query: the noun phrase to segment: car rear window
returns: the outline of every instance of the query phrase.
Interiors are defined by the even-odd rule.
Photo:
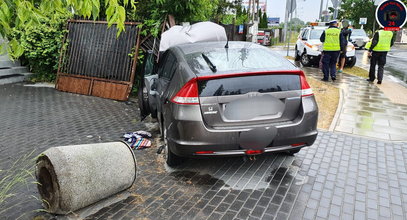
[[[323,29],[313,29],[312,31],[311,29],[310,38],[311,39],[320,39],[321,36],[324,31]]]
[[[356,29],[352,30],[352,31],[351,35],[356,36],[360,36],[365,37],[367,36],[366,32],[362,29]]]
[[[217,48],[210,51],[204,52],[204,53],[209,59],[211,63],[216,67],[216,72],[231,71],[239,71],[253,69],[266,69],[284,67],[284,65],[292,65],[281,57],[273,53],[269,49],[259,48]],[[185,55],[185,58],[192,71],[196,74],[211,72],[211,70],[208,64],[203,57],[202,52],[198,52]]]
[[[251,92],[267,93],[272,92],[277,92],[295,90],[301,90],[300,79],[299,75],[275,74],[273,75],[263,75],[247,76],[228,78],[215,79],[211,80],[206,80],[198,81],[199,93],[199,97],[219,96],[236,95],[245,94]]]

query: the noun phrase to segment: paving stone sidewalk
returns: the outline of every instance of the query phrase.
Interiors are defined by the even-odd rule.
[[[128,191],[130,195],[123,200],[101,209],[86,219],[335,219],[407,219],[407,142],[398,143],[360,137],[338,133],[321,131],[314,145],[301,151],[295,156],[288,156],[284,154],[261,155],[254,161],[237,158],[227,158],[190,160],[176,169],[170,169],[165,166],[161,157],[155,153],[160,143],[155,143],[153,148],[135,152],[138,162],[139,175],[135,185]],[[139,129],[154,129],[150,124],[139,123],[137,119],[137,105],[98,98],[59,92],[51,88],[36,88],[19,85],[0,86],[0,169],[5,170],[18,158],[33,151],[37,154],[51,146],[89,143],[119,140],[123,132]],[[41,206],[35,184],[21,185],[13,191],[16,195],[0,206],[0,219],[46,219],[61,218],[40,211]],[[157,138],[156,127],[154,133]]]
[[[389,99],[385,95],[375,84],[367,82],[365,79],[347,74],[338,74],[337,80],[333,83],[328,81],[343,90],[343,100],[337,120],[334,127],[334,131],[337,131],[351,134],[365,136],[384,140],[399,141],[407,141],[407,105],[394,103]],[[304,68],[307,74],[317,79],[322,79],[322,73],[315,68]],[[407,92],[405,87],[400,93]]]

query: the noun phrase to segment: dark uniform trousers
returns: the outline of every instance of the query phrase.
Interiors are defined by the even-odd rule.
[[[322,64],[322,68],[324,76],[324,79],[327,80],[329,79],[329,74],[332,78],[336,78],[336,66],[340,52],[341,51],[323,51]]]
[[[370,66],[369,77],[370,81],[376,80],[375,79],[375,74],[376,64],[378,64],[378,72],[377,77],[378,81],[382,81],[383,78],[384,66],[386,64],[386,60],[387,52],[377,52],[373,51],[372,54],[372,56],[370,62]]]

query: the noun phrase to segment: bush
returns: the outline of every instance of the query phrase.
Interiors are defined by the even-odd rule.
[[[24,29],[19,29],[13,28],[12,35],[19,39],[19,42],[24,51],[22,55],[22,59],[29,67],[30,71],[34,73],[33,81],[53,81],[55,80],[58,67],[60,51],[63,39],[66,32],[65,25],[69,15],[67,14],[56,14],[44,20],[38,25],[32,26],[28,26]]]

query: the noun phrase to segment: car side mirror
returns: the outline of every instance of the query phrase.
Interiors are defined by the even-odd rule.
[[[303,36],[302,40],[307,41],[307,38],[304,38]]]

